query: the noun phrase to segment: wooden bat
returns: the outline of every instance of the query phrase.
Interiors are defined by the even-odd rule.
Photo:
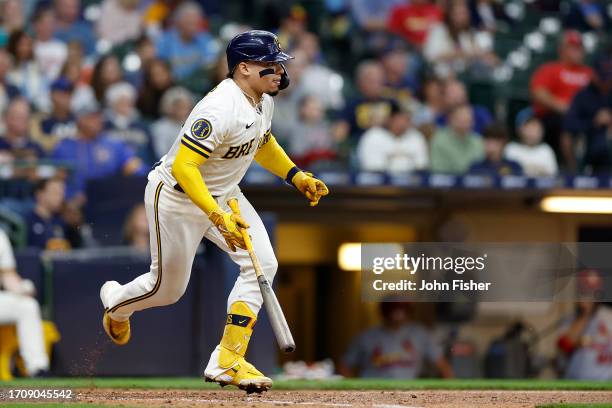
[[[246,229],[240,228],[241,233],[255,270],[256,276],[263,299],[275,336],[281,350],[287,353],[295,351],[295,343],[283,312],[276,296],[269,282],[263,273],[261,265],[253,249],[251,239]],[[240,211],[237,198],[233,198],[228,201],[228,204],[234,214],[240,215]]]

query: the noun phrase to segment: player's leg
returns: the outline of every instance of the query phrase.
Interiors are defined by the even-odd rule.
[[[220,343],[213,352],[205,371],[205,378],[218,382],[237,385],[249,391],[259,391],[267,389],[272,385],[272,381],[244,359],[256,320],[263,301],[253,266],[247,251],[238,248],[236,252],[230,252],[221,234],[216,229],[212,228],[207,231],[206,236],[218,246],[226,251],[232,259],[240,268],[240,273],[228,298],[226,326]],[[242,216],[250,226],[248,231],[252,238],[254,249],[261,263],[263,272],[271,283],[274,278],[278,264],[268,235],[263,223],[253,207],[240,192],[238,198]]]
[[[145,192],[145,207],[150,230],[150,240],[151,260],[150,271],[123,285],[113,281],[103,284],[100,295],[106,311],[103,323],[109,337],[117,344],[125,344],[130,338],[129,318],[133,312],[157,306],[172,304],[179,300],[187,287],[195,254],[206,228],[210,225],[208,221],[188,198],[162,184],[158,177],[151,177]]]
[[[28,375],[35,375],[41,371],[45,371],[49,369],[49,361],[48,356],[45,351],[43,331],[39,305],[35,299],[27,296],[19,295],[7,292],[0,292],[0,324],[12,323],[16,325],[17,336],[19,344],[19,351],[24,361]]]

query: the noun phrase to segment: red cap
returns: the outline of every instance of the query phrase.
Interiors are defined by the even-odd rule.
[[[569,30],[564,32],[562,39],[562,44],[565,45],[569,45],[581,47],[583,46],[582,42],[582,38],[581,33],[575,30]]]

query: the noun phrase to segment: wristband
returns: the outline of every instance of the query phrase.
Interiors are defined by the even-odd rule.
[[[287,174],[285,181],[286,183],[292,186],[294,186],[294,184],[292,182],[293,177],[299,172],[303,170],[300,169],[296,166],[295,166],[291,168]]]

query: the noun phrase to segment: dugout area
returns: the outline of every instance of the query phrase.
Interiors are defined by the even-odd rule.
[[[450,190],[440,191],[429,189],[407,191],[389,187],[338,188],[314,210],[307,208],[298,197],[292,197],[291,193],[266,187],[250,187],[246,193],[257,208],[276,213],[276,246],[279,263],[278,295],[300,346],[292,357],[312,361],[330,357],[336,360],[341,357],[352,338],[362,330],[379,322],[377,303],[361,301],[359,271],[342,270],[338,264],[338,249],[344,243],[465,241],[470,242],[553,242],[608,241],[612,235],[612,223],[607,215],[569,214],[554,214],[543,212],[538,205],[543,196],[569,193],[565,191],[549,191]],[[429,326],[457,322],[460,332],[475,346],[477,359],[481,359],[493,339],[500,336],[512,322],[520,320],[537,329],[544,329],[571,310],[572,305],[567,303],[532,302],[522,303],[495,302],[480,304],[466,317],[465,311],[448,305],[418,303],[414,305],[416,319]],[[539,341],[537,351],[552,358],[556,349],[556,337],[553,331]],[[473,375],[482,375],[483,366],[479,365]],[[598,191],[597,195],[607,195],[607,191]]]

